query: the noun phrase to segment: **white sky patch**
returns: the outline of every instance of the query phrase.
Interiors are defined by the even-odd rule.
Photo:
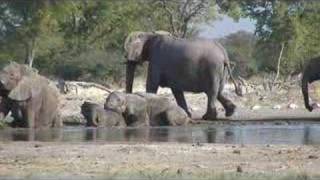
[[[220,38],[230,34],[241,30],[250,32],[254,32],[255,28],[255,23],[254,21],[249,19],[250,18],[242,18],[237,22],[235,21],[231,18],[227,16],[222,16],[221,19],[216,20],[214,21],[210,24],[205,25],[201,25],[199,35],[198,34],[199,37],[212,39],[216,38]]]

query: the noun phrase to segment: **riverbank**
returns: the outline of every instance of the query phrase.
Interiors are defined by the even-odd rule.
[[[254,177],[253,179],[276,179],[276,177],[294,177],[304,179],[314,177],[320,177],[319,167],[320,165],[319,157],[320,151],[319,147],[313,146],[269,145],[247,145],[203,144],[199,145],[191,144],[167,143],[137,143],[131,144],[111,143],[72,143],[50,142],[0,142],[0,177],[22,178],[43,177],[56,179],[59,177],[80,177],[86,179],[91,179],[107,177],[115,178],[120,177],[128,178],[133,177],[148,179],[161,179],[172,178],[183,179],[184,176],[190,179],[200,178],[207,179],[224,174],[231,177]]]

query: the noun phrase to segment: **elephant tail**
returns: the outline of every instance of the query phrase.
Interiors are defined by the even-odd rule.
[[[229,74],[231,80],[234,85],[236,94],[239,96],[243,96],[243,94],[241,89],[241,85],[242,84],[238,83],[237,82],[234,78],[232,74],[231,67],[230,68],[230,63],[225,62],[227,63],[225,63],[225,68],[226,68]]]

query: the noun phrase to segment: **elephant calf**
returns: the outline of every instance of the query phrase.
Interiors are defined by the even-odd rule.
[[[13,126],[34,128],[43,127],[60,127],[63,125],[60,117],[59,110],[59,93],[55,86],[51,86],[48,79],[38,74],[36,70],[30,67],[12,62],[4,67],[0,73],[0,89],[1,93],[6,91],[6,95],[0,95],[8,99],[9,104],[7,104],[7,108],[11,110],[14,119]]]
[[[111,109],[119,113],[123,114],[127,126],[132,126],[136,127],[141,126],[149,126],[149,117],[147,111],[147,101],[142,97],[133,94],[129,94],[118,92],[112,92],[107,98],[105,102],[104,107],[106,109]]]
[[[188,115],[182,108],[178,106],[174,103],[169,100],[168,98],[157,95],[156,94],[139,92],[140,93],[135,93],[135,94],[144,98],[147,102],[148,113],[150,120],[150,125],[153,126],[176,126],[185,125],[189,123],[191,119],[190,119]]]
[[[187,124],[190,120],[187,114],[183,109],[176,105],[170,102],[169,99],[149,93],[143,93],[129,94],[118,92],[113,92],[107,97],[105,104],[105,108],[115,109],[115,110],[124,114],[126,122],[128,126],[144,125],[157,126],[166,126],[170,125],[174,126],[183,125]]]
[[[101,106],[97,104],[85,101],[82,105],[81,108],[81,112],[83,116],[84,116],[87,122],[86,121],[86,126],[105,127],[113,127],[117,126],[124,127],[126,126],[123,116],[119,113],[115,111],[109,109],[105,109]]]

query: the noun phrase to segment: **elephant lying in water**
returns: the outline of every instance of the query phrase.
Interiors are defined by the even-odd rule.
[[[125,119],[128,126],[139,126],[143,125],[158,126],[174,126],[185,125],[189,123],[190,119],[184,110],[170,101],[169,99],[154,94],[148,93],[143,93],[129,94],[118,92],[112,92],[106,100],[105,104],[105,108],[113,109],[124,114]]]
[[[168,36],[145,32],[131,33],[126,39],[124,46],[126,53],[127,62],[126,83],[126,92],[131,94],[136,65],[149,61],[146,91],[150,93],[157,93],[159,86],[171,88],[173,94],[179,106],[183,108],[189,116],[191,116],[186,103],[184,95],[184,91],[194,92],[198,93],[202,92],[206,93],[208,100],[206,112],[202,119],[216,119],[217,113],[215,104],[217,100],[222,104],[226,112],[226,116],[231,116],[237,107],[227,98],[222,93],[227,75],[229,74],[234,84],[237,95],[242,95],[241,89],[232,77],[228,55],[223,47],[219,43],[203,40],[192,40],[180,39]]]
[[[105,109],[111,109],[123,115],[127,126],[132,126],[136,127],[143,126],[149,126],[149,117],[147,111],[147,101],[142,97],[133,94],[129,94],[118,92],[112,92],[106,99],[104,106]]]
[[[2,92],[7,92],[7,95],[0,95],[4,98],[9,102],[6,108],[12,111],[13,119],[12,126],[35,128],[40,127],[62,127],[62,121],[59,112],[59,93],[56,87],[50,84],[48,80],[44,77],[40,75],[32,68],[12,62],[8,65],[4,67],[0,74],[0,86]],[[8,114],[8,111],[5,111],[4,114]]]
[[[313,109],[312,105],[310,105],[309,100],[308,88],[308,84],[320,79],[320,57],[316,57],[316,58],[311,59],[306,66],[303,72],[302,83],[302,91],[304,99],[305,107],[310,111],[314,110]]]
[[[126,126],[125,121],[121,113],[108,109],[105,109],[101,106],[97,104],[85,101],[82,105],[81,108],[81,112],[82,114],[85,118],[87,122],[86,121],[86,126],[105,127],[116,127],[114,126],[124,127]]]

